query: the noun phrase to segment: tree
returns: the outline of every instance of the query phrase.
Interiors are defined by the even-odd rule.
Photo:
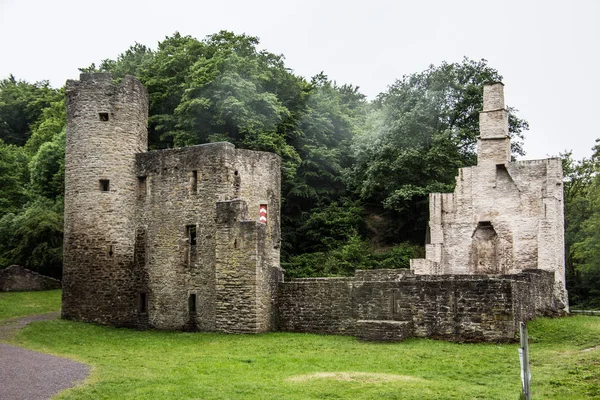
[[[24,150],[18,146],[6,144],[0,139],[0,219],[4,214],[18,212],[28,200],[29,196],[26,189],[29,179],[29,173],[28,168],[29,158]]]
[[[387,92],[380,94],[373,104],[373,109],[354,145],[354,155],[356,163],[349,174],[349,184],[368,208],[380,213],[391,222],[386,228],[384,236],[386,241],[409,240],[415,242],[422,242],[427,221],[427,195],[431,192],[449,192],[453,190],[458,168],[473,165],[476,161],[475,147],[479,129],[478,116],[482,106],[484,84],[502,80],[497,70],[488,66],[486,60],[476,61],[464,59],[462,63],[443,63],[439,66],[430,66],[426,71],[404,77],[391,86]],[[528,128],[529,124],[515,115],[515,110],[511,109],[509,128],[513,141],[513,153],[522,154],[522,132]]]
[[[600,307],[600,183],[600,177],[597,173],[600,167],[600,140],[597,140],[593,155],[589,160],[585,158],[580,161],[574,161],[570,152],[562,154],[565,177],[564,192],[565,216],[565,242],[567,282],[571,304],[588,307]]]
[[[0,218],[0,265],[5,267],[11,264],[18,264],[42,274],[60,278],[62,274],[63,213],[62,201],[55,202],[45,198],[39,198],[28,206],[24,212],[16,214],[10,213]]]
[[[8,78],[0,81],[0,140],[2,140],[7,144],[24,145],[30,135],[30,125],[37,121],[41,115],[43,110],[52,102],[62,100],[63,96],[57,90],[50,88],[48,81],[43,81],[33,84],[23,81],[18,81],[12,74]]]

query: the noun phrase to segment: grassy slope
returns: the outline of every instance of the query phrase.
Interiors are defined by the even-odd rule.
[[[26,347],[67,356],[94,365],[94,371],[91,379],[82,387],[66,392],[62,397],[70,399],[170,399],[325,399],[518,399],[520,384],[517,345],[471,344],[457,344],[421,339],[412,339],[399,344],[363,343],[348,337],[279,333],[249,336],[213,334],[147,331],[141,332],[57,320],[32,324],[18,335],[17,341]],[[600,398],[600,350],[580,351],[600,344],[600,318],[579,316],[565,319],[540,319],[530,324],[529,331],[533,342],[530,349],[533,379],[532,390],[536,399],[569,399]],[[321,378],[295,382],[287,378],[310,373],[341,371],[383,373],[396,375],[397,380],[384,382],[362,377],[349,381]]]
[[[61,304],[61,290],[50,290],[52,291],[22,292],[0,293],[0,321],[11,318],[43,313],[60,310]]]

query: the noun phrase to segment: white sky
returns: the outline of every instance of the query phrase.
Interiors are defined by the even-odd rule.
[[[600,134],[597,121],[600,104],[600,0],[506,0],[502,1],[462,0],[401,1],[363,0],[330,1],[301,0],[170,1],[0,0],[0,79],[13,74],[19,79],[34,81],[48,79],[54,87],[61,87],[66,80],[78,78],[78,68],[106,58],[115,58],[136,41],[154,48],[158,42],[177,31],[200,39],[219,30],[228,30],[260,37],[262,48],[286,56],[286,65],[305,78],[323,71],[339,83],[350,83],[359,86],[371,99],[403,75],[422,71],[430,64],[459,61],[465,56],[476,60],[484,58],[504,76],[506,103],[520,110],[519,115],[529,121],[531,128],[525,140],[526,158],[543,158],[571,148],[576,158],[588,157],[595,140]]]

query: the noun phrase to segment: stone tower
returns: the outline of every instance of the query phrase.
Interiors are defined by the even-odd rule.
[[[148,102],[146,90],[136,77],[126,76],[120,84],[114,84],[110,74],[82,74],[79,81],[68,81],[66,86],[67,108],[65,177],[65,227],[62,318],[129,326],[135,324],[134,314],[143,276],[143,272],[134,268],[136,185],[136,153],[147,152],[147,132]]]
[[[148,93],[137,79],[126,76],[120,84],[114,84],[110,74],[81,74],[81,81],[67,81],[67,124],[65,200],[65,231],[62,310],[64,318],[122,326],[176,330],[192,330],[248,333],[270,331],[276,326],[277,285],[283,278],[279,264],[281,167],[280,157],[271,153],[239,149],[230,143],[213,143],[183,148],[147,151]]]
[[[429,241],[426,245],[426,259],[411,260],[411,269],[417,274],[458,274],[481,275],[516,274],[528,269],[540,269],[554,273],[556,307],[568,309],[567,294],[565,286],[563,198],[563,177],[561,160],[557,158],[511,162],[508,114],[504,102],[504,86],[501,82],[484,86],[483,110],[480,114],[480,133],[477,149],[478,162],[476,166],[459,169],[454,193],[430,193]]]

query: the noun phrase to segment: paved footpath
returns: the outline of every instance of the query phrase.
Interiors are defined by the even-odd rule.
[[[61,391],[74,386],[89,375],[90,369],[88,365],[63,358],[28,350],[18,347],[0,343],[0,400],[36,400],[49,399],[54,395]],[[4,322],[0,327],[0,340],[7,340],[13,337],[18,331],[29,323],[35,321],[53,319],[57,317],[59,313],[49,313],[40,315],[25,317]]]

